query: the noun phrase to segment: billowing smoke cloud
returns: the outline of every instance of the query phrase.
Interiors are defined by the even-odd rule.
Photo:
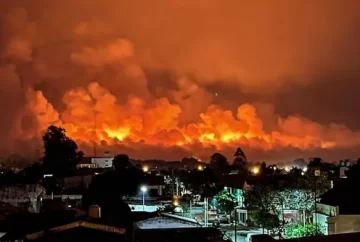
[[[33,3],[23,0],[1,2],[0,54],[1,112],[5,114],[0,128],[1,154],[17,153],[30,153],[42,147],[38,139],[49,124],[62,125],[90,156],[94,143],[99,151],[126,152],[137,158],[155,158],[178,159],[183,156],[194,155],[205,159],[216,150],[231,155],[235,147],[241,146],[252,160],[282,161],[299,157],[320,156],[329,159],[355,157],[360,144],[360,134],[350,120],[334,118],[338,112],[334,96],[341,91],[341,80],[355,80],[360,77],[359,66],[360,54],[357,48],[360,6],[356,0],[307,2],[301,1],[254,1],[250,2],[230,0],[223,3],[204,1],[181,1],[109,0],[105,1],[79,0],[73,2],[40,0]],[[306,90],[315,90],[321,90],[308,95]],[[325,108],[323,100],[329,100],[329,105]],[[333,86],[326,85],[329,78]],[[329,95],[320,95],[322,91]]]

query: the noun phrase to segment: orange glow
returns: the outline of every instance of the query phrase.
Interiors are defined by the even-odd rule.
[[[116,138],[122,141],[125,138],[130,134],[130,130],[127,128],[121,128],[117,130],[104,129],[104,130],[108,135],[108,136],[112,138]]]
[[[207,162],[211,154],[218,152],[224,155],[231,161],[236,148],[241,146],[250,161],[283,162],[299,157],[322,156],[326,161],[347,157],[353,159],[360,147],[360,127],[355,119],[357,113],[350,106],[358,101],[347,98],[349,91],[356,90],[360,72],[358,65],[360,56],[356,48],[359,42],[357,31],[360,21],[360,5],[357,0],[341,1],[300,1],[278,0],[274,5],[267,1],[240,1],[170,0],[164,1],[132,0],[108,1],[84,0],[71,1],[55,0],[50,4],[41,4],[49,1],[5,1],[10,3],[1,5],[0,32],[1,51],[0,58],[0,96],[2,103],[1,158],[15,153],[33,160],[41,155],[42,146],[41,137],[49,125],[62,126],[87,156],[99,155],[108,150],[113,155],[124,153],[135,159],[152,159],[179,160],[183,157],[197,156]],[[18,2],[37,2],[32,4],[16,4]]]
[[[79,88],[67,91],[62,99],[66,108],[60,113],[49,104],[41,92],[28,94],[36,99],[32,108],[48,106],[49,112],[46,116],[41,116],[42,127],[46,128],[48,124],[43,117],[50,117],[53,123],[63,126],[67,130],[67,134],[79,143],[79,145],[96,143],[109,146],[119,144],[131,147],[138,143],[145,145],[167,147],[175,146],[190,151],[193,155],[197,155],[198,147],[211,147],[220,151],[225,147],[232,147],[244,146],[268,151],[280,148],[291,147],[303,150],[309,150],[317,148],[326,149],[337,147],[345,147],[349,145],[360,144],[360,135],[350,131],[345,127],[338,125],[323,126],[299,116],[277,117],[278,122],[272,130],[267,130],[263,128],[264,121],[259,118],[255,106],[247,103],[240,105],[235,113],[216,105],[209,105],[205,111],[200,113],[194,121],[180,124],[182,109],[179,104],[172,102],[167,98],[145,100],[131,95],[125,103],[118,103],[117,98],[108,90],[95,82],[89,84],[87,88]],[[44,103],[40,105],[35,102]]]

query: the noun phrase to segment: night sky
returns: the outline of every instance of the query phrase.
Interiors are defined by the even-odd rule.
[[[303,0],[251,1],[229,0],[225,1],[193,0],[72,0],[35,0],[0,0],[0,96],[1,100],[0,155],[18,154],[31,155],[38,149],[42,149],[41,136],[50,124],[62,126],[87,154],[92,155],[92,145],[97,142],[98,152],[126,153],[135,158],[180,159],[185,156],[195,156],[205,160],[216,150],[230,157],[239,145],[251,161],[262,160],[277,162],[319,156],[329,161],[360,157],[360,117],[358,113],[360,78],[360,0]]]

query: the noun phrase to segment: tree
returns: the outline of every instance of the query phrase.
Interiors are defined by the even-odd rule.
[[[275,231],[278,230],[282,227],[282,223],[280,220],[278,215],[270,213],[267,211],[263,209],[261,209],[256,211],[255,211],[252,216],[253,219],[255,223],[263,229],[263,234],[265,229],[272,231],[275,230],[274,232],[271,233],[276,233]]]
[[[43,177],[43,168],[41,164],[39,163],[34,163],[23,169],[22,174],[24,179],[24,183],[27,184],[33,184],[39,182]]]
[[[218,180],[214,172],[211,168],[206,167],[203,171],[198,171],[200,170],[195,169],[186,174],[182,177],[182,181],[184,184],[186,189],[192,191],[192,194],[199,194],[204,197],[212,197],[218,193],[221,189],[221,188],[216,185]]]
[[[210,163],[210,167],[216,174],[218,176],[225,174],[230,172],[230,166],[228,162],[226,157],[219,153],[214,153],[211,157]]]
[[[359,181],[360,175],[360,158],[359,158],[356,163],[349,168],[346,172],[346,174],[347,178],[355,181]]]
[[[49,126],[46,132],[43,137],[44,149],[44,153],[43,162],[45,171],[60,176],[66,175],[76,168],[77,163],[82,159],[83,153],[80,151],[78,151],[78,146],[71,138],[67,137],[65,129],[59,127],[53,126]]]
[[[268,170],[265,162],[262,162],[259,169],[259,175],[263,175],[268,174]]]
[[[227,191],[221,191],[215,196],[215,200],[216,199],[220,209],[226,213],[231,213],[231,211],[235,208],[236,202],[235,196]]]
[[[308,190],[304,189],[287,188],[279,192],[279,196],[277,197],[281,197],[281,204],[285,206],[284,209],[292,209],[301,211],[305,212],[306,217],[310,219],[310,215],[312,215],[314,207],[314,193]]]
[[[124,226],[130,226],[131,222],[130,215],[131,211],[129,207],[123,202],[122,198],[125,196],[132,196],[138,193],[144,179],[144,174],[142,170],[132,165],[127,155],[117,155],[115,162],[115,169],[95,177],[88,189],[83,198],[83,205],[85,209],[92,205],[99,205],[102,210],[102,217],[106,220],[113,223],[121,225],[125,222]]]
[[[131,166],[133,166],[132,165],[128,156],[129,155],[123,154],[119,154],[115,156],[113,160],[113,166],[114,166],[116,170],[120,170],[125,169]]]
[[[250,210],[256,211],[257,210],[271,211],[275,211],[276,207],[274,203],[274,197],[275,191],[269,186],[268,186],[261,184],[255,184],[252,188],[244,193],[245,203],[246,208]]]
[[[286,227],[286,238],[296,238],[314,236],[323,235],[323,233],[320,227],[314,224],[304,224],[306,225],[298,224],[291,224]]]
[[[245,207],[253,213],[251,217],[253,221],[264,229],[270,230],[272,234],[279,235],[283,230],[284,224],[284,220],[279,218],[283,211],[285,203],[286,202],[283,196],[281,191],[272,187],[268,185],[259,184],[255,184],[252,189],[245,192]]]
[[[243,174],[247,174],[248,172],[248,168],[247,159],[245,155],[245,154],[240,147],[238,147],[234,155],[233,167],[236,169],[238,173]]]
[[[302,175],[303,174],[303,170],[297,167],[293,166],[290,171],[289,173],[294,176],[297,176],[298,177]]]

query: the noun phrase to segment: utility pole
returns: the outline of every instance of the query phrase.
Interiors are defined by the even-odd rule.
[[[205,227],[208,227],[208,199],[206,196],[204,199],[204,223]]]
[[[316,231],[317,229],[317,177],[321,176],[320,175],[320,171],[321,173],[320,169],[315,169],[314,173],[315,179],[315,184],[314,199],[315,199],[314,203],[315,209],[314,208],[315,223]]]
[[[171,186],[172,184],[171,189],[172,187],[171,191],[172,189],[172,196],[174,199],[175,193],[174,189],[175,191],[175,185],[174,174],[174,170],[172,167],[172,169],[171,172],[172,170],[171,177],[171,184],[172,182]]]
[[[234,221],[235,219],[234,228],[234,234],[235,232],[234,236],[235,242],[237,242],[237,216],[236,201],[235,199],[234,206]]]
[[[95,110],[94,112],[94,130],[95,136],[97,136],[97,114]],[[93,155],[95,159],[96,157],[96,147],[97,149],[96,144],[97,146],[96,141],[96,140],[94,140]],[[96,139],[96,137],[94,138]]]
[[[192,219],[192,194],[190,197],[190,216]]]
[[[179,196],[179,190],[178,177],[175,178],[176,184],[176,196]]]

